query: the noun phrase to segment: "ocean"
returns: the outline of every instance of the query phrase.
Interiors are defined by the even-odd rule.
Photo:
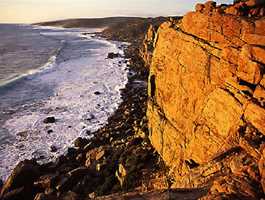
[[[111,114],[115,111],[122,100],[120,89],[126,87],[128,71],[127,66],[128,61],[123,56],[113,59],[107,59],[108,53],[113,52],[124,55],[123,48],[128,44],[117,42],[113,42],[94,37],[95,29],[71,29],[31,26],[32,25],[18,25],[0,24],[0,144],[0,178],[5,180],[17,163],[22,160],[34,158],[41,163],[53,160],[60,155],[66,152],[67,148],[73,145],[73,141],[79,137],[92,137],[91,133],[104,125]],[[47,124],[43,121],[48,117],[55,117],[56,122]]]

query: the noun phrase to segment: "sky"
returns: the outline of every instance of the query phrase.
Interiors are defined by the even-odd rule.
[[[147,17],[162,16],[181,15],[190,10],[194,9],[194,4],[201,2],[205,2],[205,0],[0,0],[0,23],[28,23],[39,22],[63,19],[78,18],[108,17],[111,16],[138,16]],[[216,3],[231,3],[233,0],[217,0]]]

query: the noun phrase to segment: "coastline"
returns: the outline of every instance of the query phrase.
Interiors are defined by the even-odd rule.
[[[14,168],[16,163],[27,158],[31,158],[31,153],[39,150],[45,150],[47,156],[55,157],[64,153],[66,147],[72,146],[73,142],[79,135],[87,136],[84,125],[90,132],[102,126],[101,124],[105,123],[108,117],[118,106],[121,100],[119,88],[123,88],[127,81],[127,77],[126,62],[124,58],[120,58],[113,60],[105,59],[109,51],[124,51],[118,48],[122,43],[113,44],[105,40],[97,42],[97,39],[89,39],[88,44],[90,40],[105,46],[100,52],[94,52],[95,56],[88,55],[87,59],[76,62],[70,62],[66,66],[64,62],[47,71],[41,72],[35,75],[30,75],[29,80],[20,80],[27,86],[37,82],[37,85],[48,82],[49,85],[56,81],[61,84],[52,86],[55,95],[51,94],[44,98],[33,103],[29,102],[10,113],[11,116],[6,116],[4,128],[8,127],[13,141],[9,140],[7,145],[14,145],[14,148],[3,148],[3,154],[1,154],[2,162],[0,167],[2,175],[6,177],[5,174],[10,173],[10,169]],[[53,116],[58,120],[54,123],[47,124],[43,123],[44,119],[49,116]],[[87,114],[89,116],[90,111],[94,118],[89,121],[80,117]],[[117,79],[111,82],[111,74],[117,75]],[[102,76],[105,81],[102,85],[99,81]],[[17,83],[12,91],[17,91],[17,86],[21,87]],[[23,145],[30,149],[21,149],[19,145]],[[69,88],[66,86],[72,83],[75,84]],[[68,102],[61,101],[64,96]],[[102,94],[94,94],[98,90]],[[46,89],[41,97],[46,94]],[[66,105],[70,109],[64,109]],[[14,96],[17,93],[11,92]],[[44,157],[48,160],[51,157]],[[90,78],[90,74],[95,74]],[[86,100],[88,96],[92,98]],[[17,154],[20,158],[15,158]],[[95,63],[99,65],[94,67]],[[104,74],[109,75],[106,78]],[[16,137],[17,141],[12,138]],[[83,38],[81,34],[79,38]],[[31,125],[33,121],[35,125]],[[36,115],[32,115],[31,110],[34,114]],[[98,103],[100,106],[96,107]],[[82,49],[87,47],[83,46]],[[62,107],[62,110],[58,109]]]
[[[76,148],[69,148],[66,155],[59,156],[56,161],[40,165],[33,161],[24,161],[17,165],[2,190],[2,195],[3,199],[15,199],[19,196],[27,195],[23,199],[30,199],[42,191],[43,195],[53,196],[53,198],[64,195],[67,195],[64,188],[65,180],[69,187],[69,181],[73,184],[84,182],[88,177],[82,179],[79,173],[90,174],[89,183],[95,186],[91,191],[83,191],[85,187],[83,184],[78,187],[72,188],[80,198],[91,195],[98,196],[119,192],[133,190],[138,187],[143,188],[143,184],[148,190],[155,186],[149,183],[149,179],[163,179],[162,188],[168,187],[164,171],[164,166],[159,159],[158,154],[154,154],[154,150],[146,137],[147,126],[145,117],[147,98],[147,77],[148,73],[146,68],[138,63],[132,61],[138,59],[132,59],[137,53],[134,45],[132,44],[125,49],[125,58],[131,60],[129,66],[128,81],[125,88],[121,92],[122,101],[118,108],[108,119],[107,124],[95,132],[91,133],[94,137],[90,139],[84,139],[78,138],[74,143]],[[16,193],[9,196],[12,189],[12,185],[17,173],[25,170],[29,167],[37,170],[38,178],[34,177],[34,181],[30,180],[19,184],[24,189]],[[124,175],[119,174],[122,167],[128,174]],[[78,173],[77,177],[70,176],[72,170]],[[31,184],[30,191],[25,192],[24,188],[28,188]],[[51,191],[46,194],[47,190]],[[46,185],[47,181],[50,184]]]

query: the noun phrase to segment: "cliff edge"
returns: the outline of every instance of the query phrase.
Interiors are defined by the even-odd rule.
[[[145,39],[144,47],[142,51],[145,59],[150,66],[149,85],[149,95],[147,116],[149,121],[149,137],[152,144],[162,157],[170,169],[170,174],[174,179],[173,188],[189,188],[210,187],[209,193],[204,199],[214,199],[224,197],[235,199],[257,199],[264,196],[265,184],[265,152],[264,148],[265,136],[265,20],[265,1],[252,0],[236,3],[232,5],[223,5],[217,6],[215,2],[209,1],[204,4],[197,4],[194,12],[189,12],[181,19],[172,19],[164,23],[157,29],[151,27]]]

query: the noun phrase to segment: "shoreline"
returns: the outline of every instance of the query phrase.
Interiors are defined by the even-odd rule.
[[[56,189],[44,195],[52,196],[65,195],[62,188],[65,180],[69,184],[74,178],[70,176],[68,181],[66,177],[68,177],[71,171],[85,171],[94,177],[94,183],[97,187],[90,191],[83,191],[84,185],[77,188],[73,188],[80,197],[91,195],[99,196],[119,192],[132,190],[143,185],[143,176],[139,171],[147,173],[150,179],[159,174],[164,180],[163,188],[167,184],[164,172],[163,164],[159,163],[159,158],[158,154],[153,154],[154,150],[145,135],[147,130],[147,124],[144,118],[146,110],[147,96],[147,73],[145,68],[134,63],[129,63],[128,81],[124,89],[121,90],[121,97],[122,101],[118,108],[108,119],[106,125],[96,131],[91,133],[94,137],[90,139],[78,138],[74,142],[75,148],[69,147],[66,155],[59,156],[56,161],[40,165],[33,160],[29,161],[24,161],[17,165],[12,174],[7,181],[1,193],[7,195],[10,188],[6,187],[10,183],[16,173],[28,165],[34,168],[38,169],[38,177],[28,183],[20,183],[21,185],[31,185],[31,192],[22,190],[25,197],[31,199],[30,195],[36,195],[42,191],[43,195],[47,190]],[[136,51],[132,44],[124,49],[125,59],[132,59],[131,52]],[[132,166],[137,168],[133,169],[127,169],[130,175],[123,177],[118,175],[120,168],[131,168]],[[133,154],[130,157],[132,161],[126,159],[124,152],[128,154]],[[43,183],[48,181],[51,182],[57,182],[48,186]],[[79,183],[83,181],[79,176],[74,182]],[[94,154],[104,154],[97,158]],[[19,192],[12,198],[23,194]],[[137,149],[142,152],[134,152],[133,149]],[[153,170],[154,165],[157,170],[155,174]],[[135,135],[137,131],[142,137]],[[138,181],[132,180],[138,176]],[[55,171],[55,175],[48,176]],[[137,162],[132,164],[126,162]],[[110,175],[105,177],[106,173]],[[147,185],[149,181],[145,180]],[[90,182],[93,182],[90,177]]]
[[[74,139],[75,139],[84,132],[83,136],[84,135],[87,135],[86,134],[82,128],[83,124],[82,127],[80,124],[80,130],[79,128],[78,130],[79,126],[75,128],[76,122],[80,119],[70,119],[70,122],[67,115],[65,119],[64,116],[64,110],[63,113],[62,113],[56,109],[52,112],[46,113],[45,109],[49,107],[50,104],[46,105],[48,103],[43,104],[45,101],[50,102],[49,98],[48,100],[44,99],[44,102],[35,102],[34,105],[36,105],[36,109],[41,105],[40,112],[41,116],[37,117],[36,119],[38,123],[36,127],[34,125],[34,130],[30,128],[31,129],[27,129],[27,126],[22,124],[19,127],[21,121],[16,122],[20,117],[16,119],[15,116],[19,115],[23,116],[27,114],[28,111],[33,110],[35,114],[35,106],[32,108],[25,107],[27,111],[27,113],[23,111],[24,106],[18,110],[18,114],[16,114],[11,113],[11,116],[8,117],[9,121],[8,123],[1,121],[1,123],[5,123],[5,127],[4,125],[3,128],[6,128],[6,126],[11,125],[13,126],[9,128],[16,128],[13,130],[17,132],[15,132],[10,136],[14,137],[13,136],[19,137],[17,142],[22,143],[24,144],[25,142],[22,141],[28,138],[28,136],[23,136],[26,134],[22,132],[25,130],[24,129],[28,131],[30,135],[29,134],[29,138],[31,135],[36,137],[36,134],[31,134],[32,131],[41,131],[44,133],[42,134],[38,134],[41,138],[39,139],[47,139],[47,148],[48,149],[44,150],[51,153],[49,155],[56,158],[58,154],[59,155],[61,155],[65,152],[61,152],[61,149],[57,149],[60,148],[63,144],[63,149],[68,150],[64,148],[67,147],[73,146]],[[87,115],[89,115],[88,111],[92,111],[91,112],[95,118],[96,119],[92,122],[88,124],[87,129],[91,130],[92,132],[93,126],[95,131],[99,125],[102,126],[100,124],[104,122],[105,125],[108,116],[114,111],[111,110],[116,110],[117,107],[121,100],[120,93],[120,92],[117,87],[117,92],[115,87],[113,85],[114,84],[120,81],[116,80],[118,81],[113,81],[113,83],[106,80],[106,84],[107,83],[111,84],[106,86],[111,90],[109,91],[101,91],[101,94],[99,95],[94,94],[94,90],[96,91],[101,89],[102,88],[96,85],[101,85],[100,83],[98,84],[91,84],[93,83],[89,80],[87,81],[92,83],[87,84],[89,87],[87,87],[86,91],[89,90],[90,92],[88,95],[91,93],[93,99],[102,99],[102,100],[96,101],[97,104],[97,102],[101,104],[100,109],[91,109],[93,110],[88,109],[92,106],[86,106],[84,104],[88,104],[83,101],[91,102],[82,97],[76,96],[73,98],[82,101],[81,103],[85,106],[81,107],[80,108],[81,104],[78,108],[78,117],[82,115],[81,110],[83,113],[83,111],[87,113]],[[127,71],[125,68],[125,63],[126,63],[125,59],[121,58],[117,60],[107,60],[97,63],[99,64],[99,68],[102,68],[102,72],[101,74],[104,75],[104,73],[111,74],[107,72],[110,71],[116,71],[116,70],[112,70],[112,68],[117,68],[117,72],[117,73],[122,75],[120,80],[125,80],[123,77],[123,73],[127,78]],[[106,52],[107,53],[113,50],[117,51],[121,51],[122,50],[117,47],[123,44],[119,43],[111,43],[102,38],[102,39],[101,43],[105,45],[105,42],[110,47],[104,47],[102,51],[99,56],[101,57],[102,55],[107,56]],[[45,119],[42,117],[49,117],[49,115],[53,115],[60,120],[59,124],[47,124],[47,125],[41,122]],[[25,152],[28,153],[24,155],[32,155],[30,153],[39,149],[43,149],[44,144],[40,146],[35,149],[36,145],[34,144],[33,146],[33,144],[29,146],[30,142],[26,142],[26,149],[31,147],[31,149],[27,150],[28,149],[24,150],[24,149],[21,151],[27,151]],[[3,161],[7,162],[8,165],[5,166],[14,166],[13,165],[9,165],[9,163],[13,162],[13,156],[9,157],[9,159],[7,155],[12,154],[13,151],[18,152],[16,151],[20,149],[15,149],[11,148],[12,152],[10,150],[10,153],[6,154],[2,153]],[[58,135],[58,139],[63,137],[66,139],[73,138],[73,140],[71,140],[71,144],[64,146],[64,142],[69,144],[68,140],[62,141],[58,141],[54,134]],[[3,176],[7,177],[4,172],[8,171],[11,167],[8,167],[8,169],[4,169],[5,165],[4,164],[5,163],[0,163],[4,165],[3,166]],[[107,67],[101,67],[100,63],[106,63],[106,65],[110,65]],[[123,87],[126,83],[121,82],[117,85]],[[58,145],[56,150],[53,146],[49,146],[49,144],[53,144]],[[57,130],[59,126],[64,126],[64,128],[60,130],[62,131]],[[76,132],[75,136],[68,135],[74,131]],[[51,75],[44,72],[44,76],[46,77]],[[118,60],[123,60],[121,64],[120,63],[118,67]],[[111,97],[111,99],[107,101],[103,100],[105,99],[109,97]],[[55,137],[54,142],[48,138]],[[94,62],[89,64],[89,66],[93,67]],[[69,125],[73,126],[72,130],[66,127],[71,126]],[[45,126],[49,126],[52,127],[46,130]],[[14,117],[15,119],[16,124],[13,124],[13,119]],[[53,98],[55,102],[55,104],[59,97],[55,99],[54,99],[55,97]],[[8,142],[10,143],[10,146],[14,142],[12,138],[12,142]],[[92,81],[98,79],[94,77],[94,78],[91,79]],[[72,108],[73,110],[72,106],[69,112],[71,111],[70,115],[71,113],[72,115]],[[72,91],[68,92],[67,91],[66,98],[67,97],[68,99],[68,93]],[[70,66],[66,66],[66,72],[69,67]],[[98,119],[100,121],[98,122],[93,122]],[[54,77],[54,73],[52,71],[52,77]],[[50,108],[51,110],[54,106],[58,105],[56,104]],[[4,152],[8,151],[3,149],[3,153]],[[102,109],[104,108],[104,110],[103,111],[99,110]],[[76,72],[72,75],[75,76]],[[77,81],[80,82],[78,77]],[[119,98],[118,102],[115,101]],[[94,100],[93,101],[92,107],[94,104]],[[64,135],[60,136],[63,132]],[[76,91],[75,93],[72,95],[76,95]],[[23,154],[23,160],[25,157]],[[31,157],[27,156],[27,159]],[[45,158],[49,160],[49,157]],[[101,59],[104,60],[103,56]],[[21,142],[20,138],[23,139]],[[94,58],[94,57],[90,59],[88,60],[90,60]],[[92,87],[94,88],[90,88],[90,85]],[[65,86],[59,86],[61,87],[59,88],[63,87]],[[111,104],[109,102],[113,101]],[[38,140],[36,144],[40,143],[38,142]],[[67,65],[71,65],[72,61],[70,64]],[[14,129],[10,129],[11,131]],[[83,76],[86,77],[87,75]],[[81,35],[80,38],[82,38]],[[102,47],[98,48],[101,49],[101,48]],[[57,73],[55,75],[59,73],[55,72]],[[79,73],[80,72],[76,73],[79,74]],[[39,76],[39,75],[40,74],[36,75]],[[84,96],[84,97],[88,98],[85,96]],[[79,103],[76,104],[79,105]],[[63,116],[60,115],[63,114]],[[15,133],[19,132],[18,133],[18,134]],[[53,151],[57,150],[56,151],[56,152]],[[39,161],[42,162],[42,160]],[[73,73],[72,71],[71,74]],[[72,78],[70,81],[71,82]],[[74,114],[77,112],[73,113]],[[27,115],[26,118],[27,120]],[[73,124],[68,124],[71,123]]]

